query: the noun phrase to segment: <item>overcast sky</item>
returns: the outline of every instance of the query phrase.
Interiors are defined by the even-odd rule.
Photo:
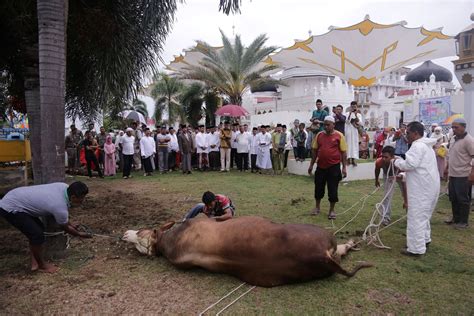
[[[173,61],[173,55],[179,55],[184,48],[188,48],[194,45],[196,40],[203,40],[214,46],[221,45],[219,28],[232,37],[234,25],[236,34],[240,34],[244,43],[248,44],[259,34],[266,33],[269,38],[266,44],[282,47],[292,46],[294,39],[307,39],[309,30],[315,35],[326,33],[331,25],[343,27],[355,24],[363,20],[368,13],[372,21],[383,24],[389,24],[403,20],[407,22],[407,27],[416,27],[423,26],[429,30],[443,26],[443,33],[454,36],[471,23],[470,14],[474,12],[474,0],[459,0],[441,1],[437,0],[415,1],[401,0],[397,1],[381,0],[350,0],[346,1],[336,0],[242,0],[241,14],[227,16],[218,11],[219,0],[188,0],[183,4],[179,5],[175,22],[166,42],[162,57],[165,62]],[[456,57],[451,57],[434,61],[453,71],[453,66],[451,62]]]

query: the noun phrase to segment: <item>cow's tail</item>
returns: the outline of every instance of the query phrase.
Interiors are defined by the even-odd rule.
[[[360,269],[372,267],[373,266],[371,263],[365,262],[361,262],[351,271],[347,271],[338,264],[333,258],[329,257],[328,258],[328,267],[332,272],[341,274],[345,276],[350,277],[354,276]]]

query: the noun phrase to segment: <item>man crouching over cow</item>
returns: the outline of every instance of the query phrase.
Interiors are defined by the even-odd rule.
[[[361,263],[349,272],[345,270],[339,265],[341,256],[345,255],[355,244],[351,241],[344,245],[337,245],[334,235],[330,232],[317,226],[308,224],[278,224],[260,217],[237,217],[230,220],[220,222],[207,218],[198,218],[187,220],[177,223],[171,222],[164,225],[159,230],[145,229],[137,231],[127,231],[124,235],[123,239],[135,244],[136,248],[141,252],[149,255],[162,254],[174,265],[179,268],[187,268],[200,267],[213,272],[230,274],[250,284],[265,287],[271,287],[291,283],[303,282],[325,277],[338,273],[350,277],[356,274],[359,269],[372,266],[367,263]]]
[[[235,212],[235,208],[232,203],[232,202],[227,196],[219,194],[215,194],[207,190],[203,195],[202,200],[203,203],[199,203],[192,209],[188,212],[184,219],[188,219],[196,217],[198,214],[202,213],[206,215],[207,217],[215,219],[217,221],[225,221],[232,218]]]

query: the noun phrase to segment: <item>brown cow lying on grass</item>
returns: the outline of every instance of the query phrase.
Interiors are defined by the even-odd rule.
[[[359,269],[372,266],[367,263],[360,263],[350,272],[346,271],[339,265],[341,257],[347,253],[355,244],[351,241],[346,244],[338,245],[333,234],[318,226],[307,224],[278,224],[259,217],[239,217],[220,222],[207,218],[196,218],[177,223],[172,222],[166,224],[158,230],[144,229],[137,231],[130,230],[125,233],[123,239],[133,243],[140,252],[149,255],[163,254],[171,263],[179,268],[201,267],[210,271],[230,274],[250,284],[265,287],[271,287],[291,283],[302,282],[325,277],[338,273],[352,278]]]

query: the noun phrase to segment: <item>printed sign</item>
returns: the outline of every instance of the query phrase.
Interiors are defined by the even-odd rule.
[[[444,97],[440,97],[424,99],[420,99],[419,104],[419,109],[420,121],[426,125],[434,123],[442,124],[450,115],[451,105],[451,99],[449,95]]]

